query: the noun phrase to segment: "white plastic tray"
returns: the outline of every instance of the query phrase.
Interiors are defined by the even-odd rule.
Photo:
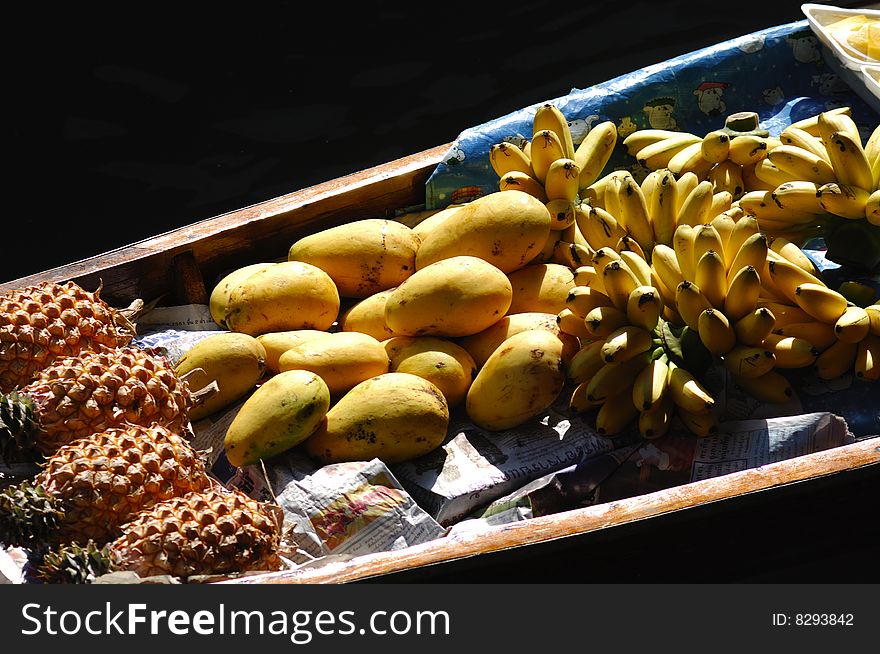
[[[847,49],[836,39],[832,37],[827,28],[830,24],[847,17],[860,15],[876,17],[880,20],[880,4],[874,4],[862,8],[850,9],[812,3],[802,4],[801,8],[807,19],[811,28],[823,44],[830,49],[838,60],[847,68],[860,73],[862,65],[880,63],[853,54],[854,52]]]

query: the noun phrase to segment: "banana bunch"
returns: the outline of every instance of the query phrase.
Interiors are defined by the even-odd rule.
[[[706,389],[688,370],[672,361],[661,337],[664,303],[659,291],[652,283],[652,272],[642,253],[629,249],[607,247],[594,251],[589,263],[575,269],[575,283],[557,320],[561,330],[579,338],[582,347],[570,361],[567,370],[568,378],[575,386],[569,402],[572,413],[583,414],[597,409],[595,418],[597,431],[606,435],[617,435],[635,421],[642,436],[647,439],[658,438],[667,432],[676,416],[694,435],[705,436],[718,432],[718,420],[713,412],[714,400]]]
[[[548,103],[538,107],[534,116],[532,138],[521,147],[509,142],[495,143],[489,150],[490,165],[499,178],[499,190],[516,189],[527,192],[545,203],[554,219],[553,230],[560,231],[574,223],[574,213],[580,201],[580,193],[598,178],[609,160],[617,142],[617,129],[612,121],[600,122],[592,128],[580,144],[575,145],[567,119],[555,105]]]

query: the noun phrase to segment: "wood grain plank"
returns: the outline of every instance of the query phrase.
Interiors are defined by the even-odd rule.
[[[402,570],[407,570],[480,555],[486,553],[554,540],[642,520],[715,502],[731,501],[739,496],[872,465],[880,465],[880,436],[852,444],[766,465],[647,494],[487,529],[450,538],[442,538],[401,550],[362,556],[348,561],[331,563],[323,567],[256,575],[218,583],[259,584],[332,583],[348,583]]]

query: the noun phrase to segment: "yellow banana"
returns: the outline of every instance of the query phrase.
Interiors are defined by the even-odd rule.
[[[783,183],[797,180],[797,175],[783,170],[777,167],[768,157],[756,163],[753,169],[754,175],[765,184],[771,187],[771,190]],[[750,191],[755,189],[746,189]]]
[[[586,337],[592,339],[605,339],[617,328],[626,324],[628,320],[625,311],[619,309],[614,306],[609,307],[605,306],[598,306],[588,312],[583,321],[587,333]]]
[[[736,224],[735,220],[725,213],[719,213],[708,223],[716,229],[721,239],[722,249],[725,254],[725,266],[727,263],[726,259],[730,256],[728,249],[731,233]]]
[[[580,246],[592,252],[592,249],[580,231],[575,221],[573,222],[560,231],[560,236],[559,240],[563,240]],[[557,214],[556,218],[561,220],[564,214]],[[572,219],[574,219],[575,212],[573,212]]]
[[[734,199],[739,198],[744,192],[744,185],[741,167],[728,159],[713,166],[708,175],[708,180],[712,183],[715,192],[728,191]]]
[[[639,286],[642,285],[637,277],[629,268],[625,263],[619,260],[608,262],[603,269],[603,282],[607,295],[612,301],[615,307],[625,312],[630,294]]]
[[[699,317],[705,310],[713,308],[709,301],[694,282],[685,280],[676,287],[675,294],[675,304],[678,312],[685,324],[694,331],[698,331],[699,327]]]
[[[648,205],[651,223],[653,231],[654,242],[669,245],[672,239],[672,235],[676,226],[676,184],[674,174],[667,169],[662,169],[657,179],[654,191]]]
[[[605,365],[601,352],[604,341],[600,340],[590,342],[583,346],[573,355],[568,364],[566,370],[567,379],[576,384],[582,384],[589,381],[598,371],[601,367]]]
[[[717,356],[723,356],[736,345],[736,336],[728,320],[720,310],[710,308],[703,311],[698,317],[698,331],[700,338],[707,350]]]
[[[550,233],[541,250],[529,263],[547,263],[551,262],[554,254],[557,242],[561,240],[562,230],[551,230]]]
[[[565,230],[574,225],[575,225],[577,208],[574,202],[566,199],[551,199],[545,204],[551,217],[551,231]],[[570,234],[570,238],[574,239],[574,234]],[[562,240],[569,240],[563,238]]]
[[[734,377],[735,384],[761,402],[782,404],[790,400],[794,394],[792,386],[786,377],[777,371],[772,370],[757,378]]]
[[[565,307],[578,316],[583,320],[590,311],[598,306],[613,306],[612,301],[605,294],[590,286],[584,285],[579,285],[570,289],[565,301]]]
[[[641,355],[619,362],[606,363],[591,377],[586,390],[587,398],[592,401],[603,401],[625,392],[627,403],[635,410],[631,397],[631,390],[635,380],[641,370],[647,365],[651,357],[650,353],[642,353]]]
[[[537,108],[533,120],[533,133],[540,133],[541,131],[548,130],[555,132],[560,139],[563,147],[563,156],[569,159],[573,159],[575,152],[570,129],[567,119],[558,107],[550,103],[546,103]]]
[[[558,159],[566,158],[563,145],[559,136],[555,131],[546,129],[535,133],[532,140],[531,153],[531,162],[536,178],[543,184],[551,164]]]
[[[636,131],[625,137],[622,143],[626,148],[629,155],[634,156],[642,149],[647,146],[679,135],[681,132],[659,129],[642,129]]]
[[[874,304],[865,308],[869,316],[869,329],[872,334],[880,335],[880,304]]]
[[[757,302],[761,289],[761,280],[757,271],[751,264],[743,267],[733,275],[724,299],[723,310],[728,319],[735,322],[753,312],[757,306]]]
[[[713,307],[720,310],[724,305],[724,300],[728,289],[725,265],[720,254],[713,250],[707,250],[697,262],[695,270],[695,281],[703,294]]]
[[[818,274],[818,271],[810,258],[794,243],[783,237],[775,237],[769,240],[769,246],[771,250],[814,276]]]
[[[699,177],[693,172],[687,172],[679,176],[676,180],[676,213],[679,213],[684,202],[693,190],[701,181]]]
[[[814,364],[820,352],[814,345],[805,339],[798,337],[778,335],[773,334],[766,339],[765,346],[771,347],[776,358],[775,367],[789,369],[804,368]]]
[[[675,414],[675,405],[667,395],[659,406],[653,410],[640,412],[638,418],[638,428],[642,437],[648,440],[660,438],[668,432]]]
[[[705,159],[702,154],[701,141],[697,141],[686,146],[674,154],[665,166],[676,175],[682,175],[689,173],[693,174],[699,179],[704,179],[713,164]]]
[[[754,164],[766,157],[769,149],[767,138],[750,134],[746,134],[737,136],[730,141],[728,159],[739,166],[744,166]]]
[[[837,320],[834,325],[835,334],[838,340],[850,343],[856,343],[862,340],[868,335],[870,328],[870,317],[865,309],[858,306],[852,305],[846,307],[843,313]]]
[[[787,182],[777,187],[770,195],[772,199],[780,209],[813,214],[823,214],[825,210],[819,200],[819,186],[813,182],[807,181],[797,181],[795,182]]]
[[[651,332],[634,325],[625,325],[613,331],[605,340],[601,352],[606,363],[626,361],[649,350],[653,344],[653,337]]]
[[[820,379],[827,380],[835,379],[843,375],[852,368],[855,362],[858,350],[858,344],[841,341],[837,341],[821,353],[817,358],[815,363],[817,375]]]
[[[767,159],[763,159],[757,163],[742,166],[742,173],[744,188],[744,192],[755,191],[771,191],[775,189],[778,184],[772,184],[761,179],[755,172],[758,164]]]
[[[847,300],[842,294],[822,284],[808,283],[799,284],[795,291],[795,301],[803,310],[818,320],[828,323],[836,323],[846,310],[847,306]]]
[[[534,178],[534,172],[532,169],[530,160],[521,149],[517,145],[510,143],[503,142],[491,146],[489,154],[490,164],[495,172],[500,178],[504,177],[507,173],[514,171],[519,171]]]
[[[591,340],[595,338],[587,328],[585,322],[585,318],[578,315],[570,309],[565,307],[557,314],[556,321],[560,331],[573,336],[584,339]]]
[[[880,186],[880,157],[873,160],[871,165],[872,169],[873,186],[871,187],[876,191]]]
[[[769,260],[767,263],[771,278],[775,287],[786,298],[801,307],[797,299],[797,288],[802,284],[822,284],[821,280],[785,259]],[[837,317],[828,322],[835,322]]]
[[[627,392],[623,392],[608,398],[601,406],[596,416],[596,430],[602,435],[612,437],[623,431],[637,418],[638,414]]]
[[[778,324],[773,328],[773,333],[777,335],[798,337],[810,342],[817,350],[821,352],[827,349],[838,340],[834,332],[834,328],[833,324],[815,321],[812,317],[808,315],[809,322],[794,322],[782,325]]]
[[[820,113],[815,115],[792,123],[790,127],[801,129],[814,136],[821,136],[818,122]],[[827,120],[827,116],[834,116],[843,114],[851,117],[851,108],[847,106],[840,107],[824,112]]]
[[[620,261],[621,259],[620,254],[612,247],[604,247],[594,250],[590,261],[600,275],[604,275],[604,267],[612,261]]]
[[[640,188],[645,198],[647,206],[650,206],[657,181],[661,174],[661,170],[655,170],[648,173],[640,184]]]
[[[865,207],[865,216],[867,221],[871,224],[876,226],[880,226],[880,189],[873,191],[869,197]],[[880,161],[879,157],[877,161]]]
[[[561,158],[552,162],[546,172],[544,182],[545,192],[549,200],[555,200],[560,199],[572,203],[576,200],[579,189],[579,178],[580,170],[574,160],[567,158]]]
[[[645,262],[647,262],[648,257],[647,255],[639,243],[633,238],[627,235],[623,235],[614,248],[622,255],[623,252],[628,251],[637,255]]]
[[[712,163],[721,163],[727,159],[730,150],[731,142],[730,136],[725,130],[715,130],[706,134],[701,143],[701,149],[703,157],[708,161]]]
[[[861,149],[861,136],[857,125],[851,115],[845,113],[833,114],[829,112],[823,112],[817,116],[817,123],[818,135],[829,151],[829,156],[832,162],[834,158],[832,153],[830,144],[833,140],[835,134],[845,134],[858,143]]]
[[[619,216],[622,228],[633,238],[637,241],[643,250],[647,252],[653,248],[654,238],[651,226],[649,204],[639,184],[630,176],[619,183],[617,187],[617,202],[619,209]]]
[[[576,148],[573,158],[580,169],[579,187],[584,190],[598,180],[609,160],[617,142],[618,134],[615,124],[611,121],[604,121],[593,126],[582,141]]]
[[[731,193],[727,191],[716,191],[712,197],[712,202],[708,214],[709,217],[714,217],[731,209],[733,201],[733,197]]]
[[[586,393],[588,382],[584,382],[577,385],[573,391],[569,401],[569,408],[571,412],[577,415],[587,413],[601,406],[603,402],[599,401],[589,400]]]
[[[870,334],[859,343],[854,363],[854,371],[856,378],[865,381],[875,381],[880,380],[880,336]]]
[[[591,254],[586,249],[560,239],[556,241],[551,259],[551,262],[569,267],[573,269],[578,267],[588,261]],[[583,253],[585,258],[580,258]]]
[[[837,181],[835,170],[828,161],[812,152],[801,147],[790,145],[782,145],[770,151],[767,157],[777,168],[798,180],[814,182],[819,185],[830,182]],[[756,167],[756,174],[760,174]]]
[[[767,229],[763,226],[768,222],[785,226],[788,229],[792,229],[811,226],[821,219],[821,215],[790,209],[785,209],[779,206],[772,197],[772,192],[755,191],[744,194],[739,201],[739,206],[748,214],[754,216],[758,221],[760,229]]]
[[[574,272],[574,282],[576,286],[587,286],[604,294],[604,284],[602,283],[601,272],[597,271],[593,265],[588,264],[576,268]]]
[[[758,346],[735,345],[724,356],[724,366],[737,378],[752,378],[759,377],[772,370],[776,362],[775,354],[768,347]]]
[[[714,192],[712,183],[705,179],[690,191],[678,210],[676,221],[677,225],[685,225],[695,226],[707,223],[714,217],[709,214],[712,205]]]
[[[651,285],[651,270],[650,266],[645,259],[633,250],[621,249],[618,252],[622,261],[633,274],[641,285]]]
[[[716,415],[712,412],[698,413],[693,413],[680,408],[676,414],[687,429],[694,435],[701,438],[704,438],[717,435],[719,430],[718,419]]]
[[[695,239],[695,230],[690,224],[679,224],[673,235],[672,247],[675,253],[682,279],[695,280],[695,263],[694,259]]]
[[[868,189],[850,185],[834,183],[829,183],[819,187],[817,191],[818,201],[822,208],[828,212],[847,219],[866,219],[866,207],[871,193]]]
[[[694,228],[694,239],[693,262],[695,271],[700,258],[707,252],[711,250],[720,255],[723,261],[724,255],[724,246],[720,234],[714,225],[708,224],[699,225]]]
[[[724,245],[725,257],[727,263],[732,264],[735,257],[746,239],[760,231],[758,225],[757,220],[752,216],[743,215],[737,219],[728,239]]]
[[[638,162],[650,170],[655,170],[667,167],[672,157],[682,149],[691,144],[700,141],[699,137],[688,133],[680,132],[674,135],[662,140],[646,146],[639,150],[635,155]]]
[[[548,199],[542,183],[524,172],[514,170],[507,173],[500,179],[499,186],[499,191],[513,190],[517,190],[525,192],[540,200],[541,202],[546,203]]]
[[[729,264],[727,268],[731,276],[736,274],[743,268],[747,266],[751,266],[757,271],[763,270],[767,259],[768,245],[768,238],[761,232],[757,232],[749,236],[742,242],[737,251],[729,257]]]
[[[637,375],[632,390],[632,400],[635,407],[641,412],[651,412],[660,407],[667,394],[669,375],[669,367],[664,357],[659,357],[649,362]]]
[[[768,309],[764,307],[759,307],[750,313],[737,320],[734,325],[734,332],[738,341],[744,345],[756,347],[760,345],[771,333],[775,324],[775,318],[772,312]]]
[[[687,370],[678,366],[673,362],[669,362],[669,374],[668,391],[672,400],[679,408],[694,414],[703,414],[712,410],[716,402],[711,395],[699,381]]]
[[[880,124],[877,125],[864,145],[865,154],[868,159],[872,163],[880,157]]]
[[[841,283],[837,289],[850,303],[855,304],[861,307],[866,307],[870,305],[880,298],[880,295],[876,289],[868,284],[852,280],[848,280]]]
[[[642,285],[633,290],[628,300],[626,312],[629,322],[649,332],[656,328],[663,310],[663,303],[658,289],[651,285]]]
[[[821,139],[804,130],[791,126],[782,131],[780,135],[780,139],[784,145],[790,145],[802,148],[822,158],[831,163],[824,144]]]
[[[577,224],[590,246],[597,250],[606,247],[615,247],[620,238],[626,234],[625,230],[621,227],[615,217],[602,208],[582,204],[575,216]]]
[[[651,265],[663,283],[670,291],[674,291],[683,279],[682,271],[678,262],[676,254],[672,247],[665,244],[656,244],[651,253]]]

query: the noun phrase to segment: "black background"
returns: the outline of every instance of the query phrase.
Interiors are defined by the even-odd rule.
[[[3,240],[0,279],[12,280],[110,250],[159,233],[454,140],[462,130],[514,111],[729,38],[804,18],[799,1],[739,2],[632,1],[591,3],[538,0],[520,3],[416,2],[321,3],[280,0],[241,3],[159,2],[33,4],[5,9],[7,137]],[[840,1],[837,6],[859,6],[867,3]]]

